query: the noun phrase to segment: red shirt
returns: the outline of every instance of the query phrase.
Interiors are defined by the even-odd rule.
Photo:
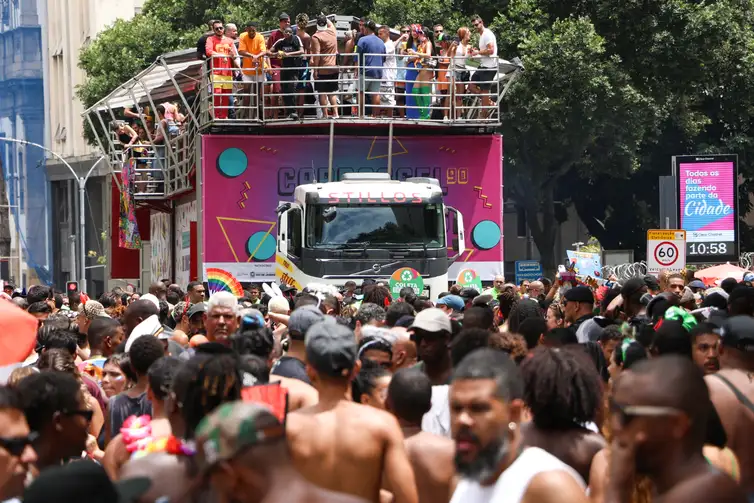
[[[271,48],[277,41],[284,38],[284,32],[279,29],[271,33],[268,38],[267,47]],[[282,60],[279,58],[270,58],[270,66],[274,68],[280,68],[282,65]]]
[[[216,58],[212,58],[211,63],[214,75],[218,75],[231,76],[231,58],[235,53],[235,46],[231,38],[225,36],[219,37],[215,36],[207,37],[206,48],[206,52],[208,59],[215,55],[222,55],[228,57]]]

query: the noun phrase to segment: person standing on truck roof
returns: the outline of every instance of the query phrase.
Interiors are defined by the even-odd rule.
[[[300,56],[304,54],[303,46],[299,37],[293,34],[293,29],[288,25],[283,32],[283,38],[276,41],[271,47],[269,52],[271,56],[276,56],[282,60],[282,69],[280,73],[281,88],[283,92],[283,100],[288,118],[294,120],[298,120],[298,115],[295,110],[295,100],[294,95],[298,81],[301,80],[303,60]]]
[[[367,102],[371,105],[369,108],[372,115],[377,116],[379,111],[380,97],[380,88],[383,75],[383,68],[386,52],[385,43],[375,34],[377,30],[375,22],[371,20],[364,25],[366,35],[358,39],[357,48],[359,56],[360,74],[359,80],[361,95],[361,100],[364,105],[364,114],[367,115]]]
[[[208,58],[210,58],[211,76],[213,91],[214,119],[228,119],[229,96],[232,91],[232,67],[233,57],[238,57],[233,41],[224,34],[223,22],[217,21],[213,25],[213,35],[207,38],[205,50]]]
[[[252,94],[242,98],[242,105],[241,109],[244,110],[251,105],[252,97],[254,101],[253,109],[245,115],[249,118],[254,120],[259,116],[256,108],[260,102],[261,96],[262,83],[264,83],[265,75],[266,58],[265,57],[267,50],[264,37],[257,31],[258,23],[251,21],[246,25],[246,32],[242,33],[239,39],[239,54],[243,57],[242,64],[242,77],[244,84],[244,94]]]
[[[282,60],[278,57],[270,57],[269,61],[271,68],[272,90],[272,95],[266,98],[268,101],[267,106],[271,107],[272,113],[271,117],[279,118],[279,108],[282,101],[279,95],[281,92],[281,87],[280,83],[281,79],[280,70],[282,67]],[[267,47],[270,48],[278,41],[284,38],[284,33],[285,29],[290,27],[290,16],[284,12],[279,15],[279,29],[272,32],[267,39]]]
[[[317,17],[317,31],[311,38],[311,53],[313,54],[311,64],[315,89],[318,94],[323,116],[328,117],[338,118],[337,94],[339,69],[337,67],[337,36],[335,28],[331,21],[324,14]]]

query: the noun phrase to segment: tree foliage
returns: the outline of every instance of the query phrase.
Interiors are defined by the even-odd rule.
[[[520,56],[527,68],[523,78],[515,84],[502,108],[506,146],[506,185],[510,195],[526,209],[534,240],[550,268],[558,211],[572,203],[587,228],[607,248],[634,249],[638,257],[644,253],[646,229],[658,225],[658,176],[669,174],[672,155],[707,153],[738,153],[744,178],[740,208],[749,210],[749,179],[753,168],[748,161],[754,141],[751,134],[754,76],[753,28],[754,4],[751,0],[720,0],[710,3],[684,0],[660,0],[648,3],[642,0],[514,0],[495,22],[501,56]]]
[[[127,81],[154,62],[160,54],[184,47],[194,38],[194,34],[174,30],[169,23],[146,15],[137,15],[131,21],[117,20],[112,26],[100,33],[95,40],[81,51],[79,65],[87,74],[87,81],[78,89],[77,94],[87,108],[91,106],[121,84]]]

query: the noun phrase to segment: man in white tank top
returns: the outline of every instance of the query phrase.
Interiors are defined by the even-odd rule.
[[[452,435],[456,445],[455,465],[460,478],[450,503],[580,503],[588,501],[585,492],[586,485],[576,471],[552,455],[536,447],[523,449],[519,426],[523,405],[523,383],[517,366],[505,353],[489,348],[482,348],[471,353],[459,364],[454,373],[449,395]]]

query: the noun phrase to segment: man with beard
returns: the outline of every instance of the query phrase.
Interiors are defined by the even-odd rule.
[[[701,370],[687,357],[673,355],[643,360],[632,366],[629,372],[622,372],[614,387],[611,407],[613,440],[612,441],[609,480],[605,502],[630,501],[634,490],[634,475],[646,475],[655,489],[652,501],[694,503],[699,502],[746,502],[743,491],[731,478],[708,463],[703,456],[703,448],[711,409],[708,390]]]
[[[461,477],[450,503],[581,503],[587,501],[584,481],[576,471],[549,453],[537,447],[524,448],[519,427],[524,406],[522,399],[523,385],[519,368],[505,353],[489,348],[481,348],[467,355],[455,371],[449,393],[452,436],[456,445],[455,463],[457,472]]]

